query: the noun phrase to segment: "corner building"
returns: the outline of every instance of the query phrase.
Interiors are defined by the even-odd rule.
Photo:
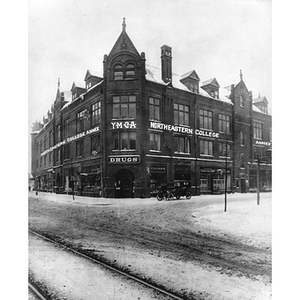
[[[259,128],[252,126],[257,123],[261,123],[261,130],[271,125],[271,117],[264,110],[253,104],[252,95],[248,90],[240,74],[240,83],[222,89],[215,78],[201,82],[195,69],[181,76],[172,73],[172,48],[166,45],[161,46],[161,69],[147,65],[145,53],[139,53],[127,34],[125,20],[122,25],[122,32],[108,55],[104,55],[103,64],[103,77],[96,72],[88,70],[85,77],[85,84],[73,83],[70,92],[61,92],[59,84],[56,99],[43,123],[35,122],[32,132],[32,173],[35,179],[36,189],[52,192],[63,193],[73,192],[82,195],[125,198],[154,196],[162,183],[168,184],[177,180],[184,180],[190,183],[194,194],[224,192],[227,181],[227,191],[238,191],[245,192],[255,188],[255,170],[264,169],[264,183],[271,187],[271,167],[270,160],[263,167],[261,162],[257,163],[255,148],[263,147],[266,153],[271,148],[270,135],[263,133],[254,140],[253,135]],[[261,102],[266,105],[267,99]]]

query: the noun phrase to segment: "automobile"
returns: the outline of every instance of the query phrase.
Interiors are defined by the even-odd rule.
[[[170,182],[168,185],[164,184],[161,185],[157,194],[157,201],[161,201],[165,198],[166,200],[170,200],[175,199],[173,198],[179,199],[182,197],[186,197],[186,199],[190,200],[192,195],[191,190],[191,185],[189,181],[181,180],[175,180],[174,182]]]

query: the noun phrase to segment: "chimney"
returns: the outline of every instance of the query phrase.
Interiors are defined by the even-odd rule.
[[[172,48],[166,45],[163,45],[161,48],[161,65],[162,75],[162,79],[165,83],[172,82]]]

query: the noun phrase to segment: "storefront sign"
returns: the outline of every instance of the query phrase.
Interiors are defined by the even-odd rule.
[[[113,129],[136,129],[136,122],[134,121],[121,121],[119,122],[111,122],[112,128]]]
[[[255,145],[270,146],[271,146],[271,142],[267,142],[259,140],[256,140]]]
[[[195,135],[214,138],[219,138],[219,133],[213,131],[201,129],[195,129],[195,131],[191,128],[175,125],[166,124],[157,122],[150,121],[150,129],[157,129],[161,130],[170,131],[178,133],[192,134],[195,133]]]
[[[48,153],[60,147],[65,144],[78,139],[85,136],[99,131],[100,130],[99,126],[98,126],[91,129],[85,131],[73,136],[69,137],[66,139],[60,142],[46,150],[42,153],[41,152],[41,156],[43,156]]]
[[[125,155],[123,156],[109,156],[108,159],[108,163],[115,164],[133,164],[140,163],[140,156],[138,155]]]
[[[158,165],[154,165],[156,166],[150,166],[150,172],[153,173],[165,173],[166,171],[166,166]]]

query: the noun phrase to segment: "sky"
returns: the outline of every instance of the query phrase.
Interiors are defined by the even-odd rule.
[[[241,69],[245,83],[255,99],[259,94],[266,97],[272,107],[272,90],[271,79],[272,75],[271,0],[151,0],[91,0],[87,1],[77,0],[29,0],[28,15],[28,130],[30,133],[32,124],[36,120],[42,121],[55,99],[58,79],[60,77],[61,90],[70,91],[73,82],[83,82],[87,69],[103,73],[103,55],[109,53],[121,32],[123,19],[126,18],[126,30],[137,50],[146,54],[146,63],[160,68],[160,47],[165,44],[172,47],[172,69],[174,73],[181,75],[192,70],[196,71],[202,81],[215,77],[222,87],[238,82]]]

